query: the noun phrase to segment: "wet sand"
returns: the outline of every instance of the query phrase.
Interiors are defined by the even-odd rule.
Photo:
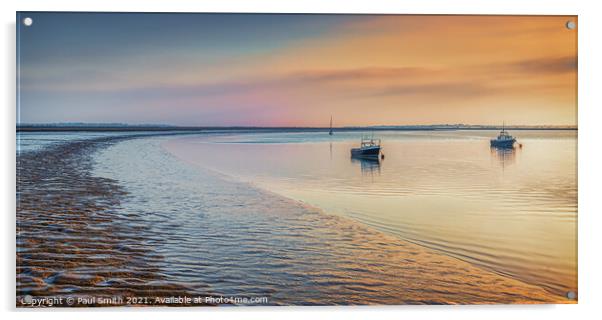
[[[23,306],[22,301],[27,296],[40,297],[95,297],[100,298],[149,296],[166,297],[191,294],[184,285],[166,282],[164,277],[153,264],[163,258],[144,245],[145,239],[136,215],[119,211],[120,202],[128,195],[115,181],[92,176],[90,170],[93,161],[91,156],[96,150],[127,138],[108,137],[68,143],[50,147],[38,152],[25,153],[17,156],[17,235],[16,240],[17,306]],[[69,306],[65,299],[63,303],[54,306]]]
[[[390,304],[489,304],[512,303],[575,303],[537,287],[481,269],[470,264],[379,232],[351,220],[326,214],[318,209],[238,183],[228,183],[223,190],[213,180],[203,181],[188,173],[183,176],[192,179],[183,186],[211,193],[210,197],[229,200],[205,216],[197,203],[202,194],[190,192],[196,199],[178,198],[185,193],[174,191],[176,181],[165,180],[170,177],[179,180],[184,178],[169,172],[174,159],[168,158],[164,163],[156,162],[152,155],[140,157],[127,151],[144,146],[125,138],[108,138],[68,143],[17,157],[17,306],[26,294],[37,297],[58,296],[108,297],[117,296],[169,296],[209,294],[220,285],[230,284],[243,290],[267,292],[273,305]],[[191,216],[184,216],[186,223],[177,223],[177,217],[155,213],[146,200],[139,202],[141,210],[125,210],[123,204],[141,201],[139,195],[127,192],[121,181],[91,175],[95,152],[106,148],[124,148],[120,159],[141,171],[142,178],[158,182],[147,193],[157,192],[154,200],[171,211],[186,215],[178,206],[186,203]],[[252,202],[272,201],[265,210],[255,211],[248,209]],[[166,257],[171,240],[182,250],[172,259]],[[233,185],[240,190],[232,195]],[[125,166],[123,170],[133,172],[132,168]],[[152,144],[150,150],[161,149]],[[233,275],[224,279],[222,274]]]

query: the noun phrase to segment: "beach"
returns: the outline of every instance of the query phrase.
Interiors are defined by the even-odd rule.
[[[90,154],[103,147],[118,142],[120,138],[111,137],[66,143],[17,156],[17,249],[16,253],[17,273],[17,306],[22,306],[25,296],[44,297],[68,296],[105,298],[110,299],[116,296],[144,296],[151,292],[158,297],[190,293],[185,286],[166,282],[153,263],[162,257],[140,243],[145,241],[144,234],[140,233],[136,217],[118,211],[119,204],[127,194],[116,181],[92,176],[90,170],[92,163]],[[66,300],[56,306],[69,306]]]
[[[133,136],[116,135],[62,143],[19,154],[17,158],[17,307],[25,296],[104,297],[125,296],[163,297],[220,295],[246,297],[268,297],[261,305],[424,304],[575,303],[552,290],[489,270],[451,255],[382,231],[359,220],[330,212],[313,203],[272,191],[267,184],[251,183],[240,176],[190,162],[166,148],[177,137],[156,134]]]

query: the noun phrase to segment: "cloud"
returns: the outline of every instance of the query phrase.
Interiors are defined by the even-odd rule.
[[[572,72],[577,72],[577,56],[566,56],[564,57],[552,57],[533,59],[524,60],[506,64],[501,66],[513,71],[532,74],[554,74]]]
[[[431,97],[437,97],[445,99],[454,98],[464,98],[478,96],[488,95],[500,92],[500,89],[495,88],[482,83],[462,81],[461,82],[432,83],[415,85],[411,84],[407,85],[400,85],[387,87],[370,93],[375,96],[399,96],[422,95],[427,95]]]
[[[289,94],[291,98],[306,95],[311,91],[315,95],[314,99],[340,97],[419,96],[427,96],[426,100],[460,99],[472,97],[519,93],[534,89],[540,91],[548,86],[557,90],[563,87],[555,82],[547,83],[544,75],[562,74],[576,71],[576,57],[552,57],[554,58],[530,59],[500,63],[478,64],[464,67],[432,68],[418,66],[406,67],[377,67],[334,69],[320,69],[291,72],[278,75],[260,75],[228,81],[171,85],[148,82],[138,83],[135,87],[103,86],[94,87],[87,83],[79,87],[77,82],[51,82],[45,87],[37,88],[41,91],[86,94],[99,98],[104,94],[116,96],[122,99],[147,101],[161,98],[188,99],[220,98],[225,100],[243,95],[265,92],[266,100],[282,92]],[[532,78],[538,79],[536,83],[521,83]]]

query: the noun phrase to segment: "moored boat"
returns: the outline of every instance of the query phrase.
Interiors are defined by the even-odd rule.
[[[514,148],[514,143],[516,142],[516,138],[511,135],[505,130],[504,125],[503,127],[499,134],[495,139],[491,139],[490,142],[491,147],[502,148]]]
[[[381,148],[381,140],[379,139],[369,138],[371,139],[362,138],[361,143],[359,148],[351,148],[351,156],[361,158],[378,158],[380,154]]]

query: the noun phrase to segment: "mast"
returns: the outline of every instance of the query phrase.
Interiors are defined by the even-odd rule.
[[[329,135],[333,135],[332,122],[332,116],[331,114],[330,122],[330,126]]]

